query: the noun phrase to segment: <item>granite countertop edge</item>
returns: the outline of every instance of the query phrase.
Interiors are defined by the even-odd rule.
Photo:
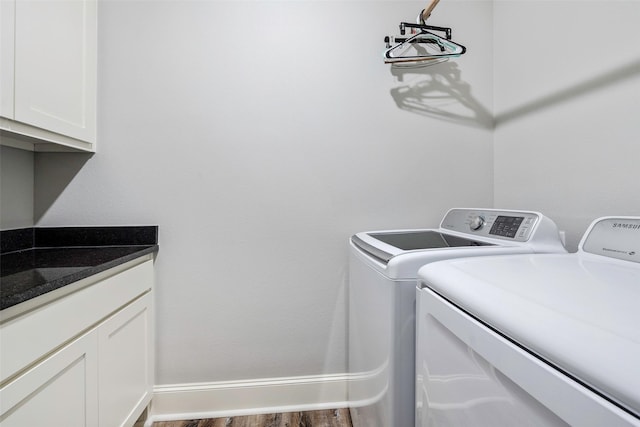
[[[158,225],[144,226],[57,227],[39,227],[0,231],[0,258],[2,258],[2,279],[0,279],[0,312],[9,309],[13,310],[17,306],[102,272],[150,254],[157,253],[159,249],[158,240]],[[55,261],[64,263],[60,272],[47,277],[43,275],[31,280],[28,275],[18,279],[14,274],[31,270],[35,272],[41,268],[55,267]],[[47,253],[55,252],[54,258],[50,258],[38,256],[36,261],[30,258],[29,251],[43,251]],[[86,263],[86,259],[94,259],[98,262]],[[82,251],[83,255],[79,258],[77,250]],[[125,249],[119,254],[118,249]]]
[[[109,261],[93,266],[88,266],[79,271],[74,272],[62,277],[48,281],[42,284],[34,286],[20,293],[4,296],[0,300],[0,311],[27,301],[81,280],[97,274],[130,261],[158,251],[159,247],[157,244],[149,246],[141,246],[140,250]],[[96,250],[101,249],[97,246]]]

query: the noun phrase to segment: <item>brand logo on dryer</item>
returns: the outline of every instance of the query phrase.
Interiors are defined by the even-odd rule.
[[[640,231],[640,224],[638,223],[629,223],[615,222],[611,225],[614,229],[618,229],[631,230]]]
[[[616,249],[604,247],[601,249],[606,252],[610,252],[622,254],[626,254],[630,256],[634,256],[636,255],[636,251],[629,251]]]
[[[631,256],[635,256],[636,255],[636,251],[627,251],[619,249],[606,248],[602,248],[603,251],[606,252],[613,252],[618,254],[622,254]]]

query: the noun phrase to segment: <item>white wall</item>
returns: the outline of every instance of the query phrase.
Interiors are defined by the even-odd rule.
[[[4,230],[33,227],[34,221],[34,153],[5,146],[0,146],[0,229]],[[11,136],[0,135],[4,143],[8,143]]]
[[[359,230],[404,227],[436,226],[446,210],[454,206],[492,206],[492,9],[490,1],[447,1],[438,6],[431,23],[454,26],[454,38],[467,45],[470,52],[457,61],[405,73],[400,81],[382,61],[383,35],[396,32],[399,21],[413,21],[424,2],[365,1],[156,1],[104,1],[100,3],[99,92],[99,144],[96,156],[39,153],[36,157],[36,218],[38,225],[159,224],[161,247],[157,262],[157,384],[221,381],[341,373],[345,371],[345,295],[348,237]],[[70,171],[66,177],[50,178],[61,170]]]
[[[640,143],[640,51],[637,44],[640,39],[640,1],[511,1],[495,1],[495,104],[496,118],[495,141],[495,206],[538,209],[553,218],[567,233],[569,248],[575,250],[580,237],[592,219],[605,215],[640,215]]]

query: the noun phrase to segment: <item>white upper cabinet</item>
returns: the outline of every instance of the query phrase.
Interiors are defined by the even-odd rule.
[[[0,87],[2,100],[0,104],[0,128],[4,131],[3,135],[16,134],[29,137],[10,138],[11,144],[24,143],[21,148],[51,151],[70,149],[88,151],[95,151],[96,133],[97,57],[97,0],[0,0],[0,48]]]
[[[14,89],[13,85],[14,77],[14,52],[15,6],[15,1],[11,0],[0,0],[0,117],[14,118],[14,112],[13,108],[14,102]]]

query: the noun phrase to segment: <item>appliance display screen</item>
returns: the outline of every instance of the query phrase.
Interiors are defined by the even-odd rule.
[[[494,222],[489,233],[490,234],[504,237],[513,238],[516,236],[518,230],[524,219],[524,217],[498,216]]]

